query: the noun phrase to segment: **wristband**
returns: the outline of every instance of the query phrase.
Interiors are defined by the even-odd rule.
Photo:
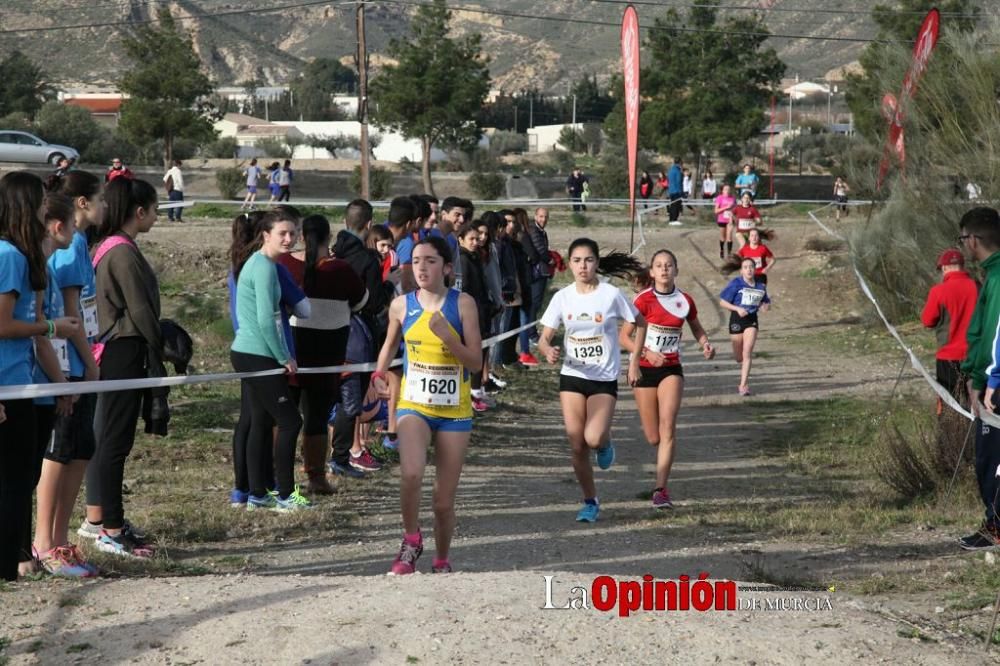
[[[47,328],[46,337],[50,339],[54,337],[55,333],[55,325],[53,320],[47,318],[46,322]]]
[[[386,376],[384,371],[377,370],[372,372],[371,376],[371,380],[373,381],[378,378],[385,380]]]

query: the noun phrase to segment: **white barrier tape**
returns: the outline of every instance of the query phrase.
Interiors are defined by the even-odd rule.
[[[946,405],[956,412],[973,421],[977,417],[966,409],[942,386],[931,375],[913,351],[905,342],[897,330],[889,321],[882,310],[872,291],[852,258],[851,262],[854,273],[864,294],[871,302],[885,327],[907,355],[914,370],[923,377],[926,382],[942,401]],[[1000,427],[1000,417],[981,410],[979,419],[992,427]],[[814,214],[811,210],[808,214],[814,222],[831,235],[841,240],[846,240],[844,237],[831,231]]]
[[[491,209],[498,208],[533,206],[541,207],[583,205],[623,207],[631,202],[627,199],[589,199],[585,202],[564,198],[555,198],[547,199],[528,199],[472,200],[474,207]],[[345,207],[351,202],[344,200],[298,199],[288,204],[296,206]],[[246,203],[242,200],[204,198],[182,202],[186,207],[199,204],[245,207]],[[834,204],[826,200],[804,199],[755,199],[755,205],[768,205],[804,203],[809,204]],[[700,199],[693,198],[680,200],[686,205],[710,206],[715,204],[713,199]],[[637,210],[645,203],[667,206],[670,200],[658,199],[646,201],[640,198],[635,201]],[[879,203],[871,200],[852,200],[845,205],[858,206]],[[376,208],[389,208],[390,201],[370,201],[371,205]],[[274,205],[281,205],[257,200],[255,204],[257,209],[263,210]],[[174,204],[161,204],[158,208],[165,208]]]
[[[822,228],[826,233],[835,238],[842,241],[847,241],[846,237],[831,229],[827,226],[814,215],[814,211],[809,211],[808,214],[816,224]],[[834,204],[829,204],[818,210],[822,210]]]
[[[22,385],[0,387],[0,400],[15,400],[85,394],[147,389],[220,382],[285,374],[285,370],[282,368],[248,373],[221,373],[124,380],[113,380]],[[332,366],[299,368],[297,374],[326,374],[350,372],[370,372],[376,369],[377,364],[373,362]],[[482,348],[490,347],[536,325],[537,321],[482,341]],[[395,359],[389,367],[395,367],[402,364],[401,359]]]
[[[177,202],[157,203],[157,210],[165,210],[183,208],[188,208],[194,206],[196,202],[193,200],[189,201],[181,201]]]

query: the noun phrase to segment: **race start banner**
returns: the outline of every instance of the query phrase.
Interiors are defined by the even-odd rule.
[[[920,28],[914,47],[912,61],[903,81],[903,86],[898,98],[889,93],[885,94],[882,101],[882,112],[889,124],[889,130],[880,165],[877,186],[879,191],[890,167],[890,158],[894,154],[901,171],[905,170],[906,159],[904,133],[905,108],[915,95],[918,83],[926,69],[930,58],[937,44],[940,26],[940,15],[937,9],[933,8],[927,14]]]
[[[632,238],[630,242],[630,252],[634,243],[635,214],[638,134],[640,74],[640,54],[639,31],[637,12],[632,5],[628,5],[624,12],[621,31],[621,45],[623,72],[629,188],[630,214],[630,221],[632,228]]]

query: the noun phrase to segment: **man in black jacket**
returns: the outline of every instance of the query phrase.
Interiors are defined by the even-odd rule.
[[[338,233],[333,249],[334,256],[347,262],[359,277],[368,291],[369,297],[367,303],[361,312],[379,341],[385,332],[374,323],[382,319],[381,315],[386,312],[394,293],[394,288],[391,284],[382,280],[381,261],[377,252],[365,246],[362,235],[371,225],[373,210],[369,202],[363,199],[356,199],[348,204],[345,214],[345,228]]]
[[[361,235],[371,226],[373,210],[369,202],[363,199],[356,199],[348,204],[345,213],[345,228],[338,233],[333,249],[334,256],[347,262],[359,277],[368,291],[369,299],[359,314],[365,326],[352,325],[348,348],[356,347],[363,342],[355,338],[363,332],[370,333],[372,339],[368,342],[377,354],[385,337],[387,324],[386,312],[395,292],[393,285],[382,280],[381,261],[377,252],[366,247]],[[376,468],[354,464],[350,454],[354,439],[354,428],[360,405],[359,400],[342,402],[337,411],[337,416],[333,424],[332,453],[329,468],[335,474],[359,478],[364,476],[364,470]],[[356,382],[362,396],[367,388],[368,373],[360,373],[360,380]],[[370,359],[351,358],[353,362]]]
[[[534,222],[529,225],[527,241],[523,245],[531,265],[530,272],[531,276],[529,320],[534,321],[538,319],[549,282],[554,272],[554,263],[549,254],[549,243],[547,233],[545,229],[548,221],[549,213],[545,207],[540,207],[535,210]],[[531,339],[536,342],[538,338],[538,331],[534,329],[531,333]]]

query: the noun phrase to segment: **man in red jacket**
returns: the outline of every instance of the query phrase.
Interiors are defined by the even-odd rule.
[[[942,282],[931,287],[921,318],[923,325],[928,328],[937,327],[939,347],[936,357],[936,380],[955,396],[957,388],[964,395],[964,383],[961,379],[959,365],[966,355],[968,348],[966,334],[978,297],[978,285],[964,269],[964,256],[956,248],[943,251],[936,262],[942,273]]]

